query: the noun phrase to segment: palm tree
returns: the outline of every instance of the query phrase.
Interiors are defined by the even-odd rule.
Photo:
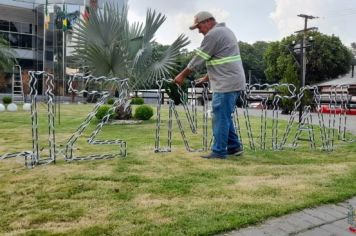
[[[89,67],[93,75],[102,76],[115,76],[121,78],[129,78],[130,84],[130,89],[134,90],[140,88],[149,88],[154,85],[156,79],[170,76],[173,71],[176,64],[176,58],[182,48],[186,46],[189,42],[186,36],[180,35],[167,49],[164,53],[156,54],[155,42],[153,38],[157,30],[165,21],[166,17],[160,13],[150,10],[147,11],[145,24],[137,22],[130,24],[127,17],[128,9],[126,5],[121,8],[114,4],[106,3],[103,10],[91,8],[89,12],[89,20],[81,19],[75,27],[72,38],[77,41],[75,48],[75,56]]]
[[[10,70],[14,64],[15,64],[16,60],[14,56],[15,52],[11,49],[7,40],[2,37],[2,35],[0,35],[0,72],[8,70]]]

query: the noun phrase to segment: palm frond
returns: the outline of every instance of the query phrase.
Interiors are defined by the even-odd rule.
[[[136,22],[134,23],[130,26],[129,33],[129,38],[132,39],[139,37],[142,37],[143,33],[143,23]]]
[[[132,87],[136,89],[139,88],[148,88],[154,84],[157,79],[161,78],[165,78],[171,76],[171,73],[175,71],[174,66],[175,68],[176,62],[176,58],[179,54],[181,49],[189,44],[189,41],[187,37],[181,34],[173,43],[163,54],[158,60],[151,60],[149,64],[147,63],[144,70],[136,70],[135,79],[131,84]]]
[[[181,34],[165,52],[160,60],[153,63],[150,69],[152,72],[150,78],[154,79],[155,80],[161,78],[163,78],[169,76],[172,71],[174,71],[174,67],[176,63],[175,59],[178,56],[181,49],[189,44],[190,42],[186,36],[182,35]]]
[[[166,17],[160,13],[157,14],[155,10],[148,9],[146,16],[146,22],[144,30],[144,34],[143,43],[146,44],[150,42],[153,39],[154,35],[158,29],[164,22],[166,19]]]
[[[151,9],[148,9],[146,16],[146,22],[145,27],[143,31],[142,46],[137,52],[133,60],[132,66],[132,70],[140,70],[140,68],[147,67],[147,65],[149,61],[152,56],[152,47],[150,43],[156,32],[159,27],[163,24],[166,19],[166,17],[160,13],[157,14],[156,11],[152,11]]]

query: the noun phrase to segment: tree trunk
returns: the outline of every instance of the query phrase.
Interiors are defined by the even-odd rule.
[[[128,106],[127,103],[122,104],[121,106],[117,107],[116,112],[115,110],[116,114],[116,119],[121,120],[128,120],[132,118],[132,109],[130,103]]]

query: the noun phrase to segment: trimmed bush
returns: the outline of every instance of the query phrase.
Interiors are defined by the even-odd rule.
[[[107,113],[111,107],[112,106],[106,105],[102,105],[98,110],[96,114],[95,115],[98,120],[102,120],[103,118]],[[113,110],[110,115],[110,119],[114,118],[115,113],[114,112]]]
[[[107,101],[107,104],[112,105],[114,104],[115,100],[113,98],[109,98]]]
[[[6,105],[11,103],[12,102],[12,98],[8,96],[4,96],[2,100],[5,105],[6,103]]]
[[[141,105],[137,107],[135,111],[134,118],[141,120],[149,120],[153,115],[153,111],[152,107],[151,107],[147,105]]]
[[[131,100],[131,104],[134,105],[140,105],[144,104],[144,99],[140,97],[133,97]]]

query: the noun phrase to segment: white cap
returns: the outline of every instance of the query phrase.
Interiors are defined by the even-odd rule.
[[[200,11],[202,12],[197,13],[194,18],[194,22],[192,26],[188,27],[192,30],[196,29],[199,23],[200,23],[208,19],[213,18],[214,18],[212,14],[210,12],[204,11]]]

